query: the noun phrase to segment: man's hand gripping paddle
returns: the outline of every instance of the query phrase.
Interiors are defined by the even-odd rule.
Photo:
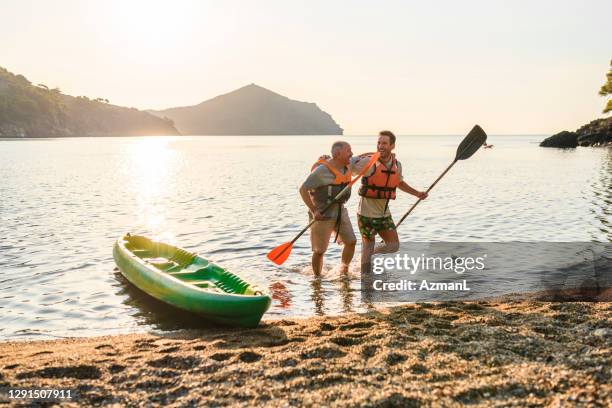
[[[454,165],[458,160],[465,160],[472,156],[483,144],[486,140],[487,136],[483,129],[476,124],[463,140],[458,147],[455,158],[451,164],[444,171],[433,183],[427,190],[426,193],[429,193],[433,188],[441,179]],[[402,217],[397,224],[397,228],[422,200],[420,198]]]
[[[284,243],[278,246],[268,253],[267,256],[271,261],[278,265],[282,265],[287,259],[292,251],[293,245],[317,220],[313,218],[309,224],[305,228],[301,230],[295,238],[289,242]],[[369,161],[359,174],[354,178],[351,181],[345,188],[338,193],[331,203],[330,203],[319,213],[324,213],[341,198],[344,194],[348,192],[353,184],[357,181],[375,164],[379,157],[380,153],[376,152],[371,157]]]

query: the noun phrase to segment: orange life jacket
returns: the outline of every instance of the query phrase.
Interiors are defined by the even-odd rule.
[[[315,162],[311,168],[311,172],[315,170],[318,166],[322,164],[334,174],[336,178],[333,184],[346,184],[350,183],[351,179],[351,173],[347,170],[345,174],[343,174],[333,166],[329,162],[328,160],[324,159],[320,159],[316,162]]]
[[[372,175],[362,178],[362,185],[359,190],[358,195],[365,197],[391,200],[396,198],[396,189],[400,182],[397,161],[393,155],[392,161],[390,169],[383,163],[380,160],[375,163]]]
[[[316,204],[331,203],[339,192],[343,190],[351,181],[351,173],[347,167],[345,175],[343,174],[333,166],[325,159],[319,159],[311,168],[311,172],[315,170],[319,165],[323,165],[335,176],[335,180],[329,185],[320,187],[313,192],[313,198]],[[346,203],[350,197],[350,190],[337,201],[340,203]]]

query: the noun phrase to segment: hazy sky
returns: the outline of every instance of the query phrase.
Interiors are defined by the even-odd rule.
[[[612,58],[612,1],[354,1],[269,1],[137,1],[133,0],[111,1],[44,1],[0,0],[0,65],[35,82],[61,88],[67,94],[109,98],[111,103],[145,109],[190,105],[253,82],[293,99],[314,102],[332,115],[348,134],[367,134],[385,127],[404,134],[454,134],[466,132],[476,122],[490,133],[549,133],[577,127],[601,114],[605,101],[597,95]]]

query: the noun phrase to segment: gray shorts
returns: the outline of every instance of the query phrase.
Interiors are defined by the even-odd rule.
[[[317,221],[310,227],[310,233],[311,245],[313,252],[324,253],[327,249],[331,236],[335,232],[336,220],[334,217],[333,219]],[[338,236],[338,241],[344,243],[351,243],[356,242],[356,237],[346,208],[342,207],[340,226]]]

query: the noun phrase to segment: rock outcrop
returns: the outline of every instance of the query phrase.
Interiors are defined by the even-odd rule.
[[[159,111],[149,110],[150,113],[173,120],[177,128],[182,134],[193,135],[341,135],[343,130],[328,113],[324,112],[314,103],[295,101],[254,84],[252,84],[223,95],[218,96],[194,106],[178,107]]]
[[[608,146],[612,145],[612,118],[597,119],[581,127],[574,132],[567,131],[563,131],[548,138],[541,142],[539,146],[546,147],[573,148],[580,146]]]
[[[563,131],[547,138],[540,143],[540,147],[546,147],[569,148],[574,148],[578,146],[577,139],[577,135],[575,132],[567,131]]]

